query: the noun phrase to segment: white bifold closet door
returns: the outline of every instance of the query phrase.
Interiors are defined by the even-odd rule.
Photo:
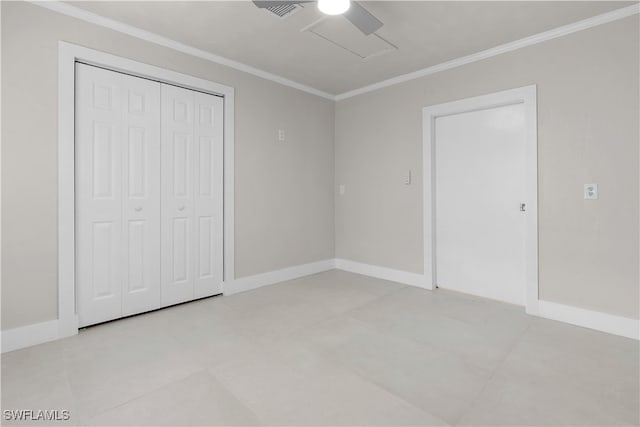
[[[85,326],[197,298],[221,293],[223,271],[223,98],[82,64],[76,64],[76,293],[80,326]]]
[[[163,206],[162,231],[162,305],[173,304],[214,294],[221,293],[223,248],[223,98],[166,84],[162,84],[162,202]]]
[[[159,262],[160,258],[161,195],[160,182],[160,85],[155,82],[82,64],[76,64],[77,87],[76,94],[76,230],[77,296],[80,325],[84,326],[160,307],[161,297]]]

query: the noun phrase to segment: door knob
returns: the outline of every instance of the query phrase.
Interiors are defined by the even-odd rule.
[[[185,208],[185,206],[183,205],[181,206],[179,206],[178,209],[179,211],[183,211]]]
[[[521,203],[520,206],[520,210],[521,212],[525,212],[526,210],[526,205],[525,203]]]
[[[143,209],[142,206],[138,206],[133,209],[137,212],[139,212]]]

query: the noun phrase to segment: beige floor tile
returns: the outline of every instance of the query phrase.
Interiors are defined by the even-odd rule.
[[[88,425],[129,425],[133,424],[154,426],[167,425],[179,426],[184,425],[242,425],[246,426],[261,424],[256,416],[245,407],[206,371],[200,371],[182,380],[170,384],[100,414],[87,420]]]
[[[272,425],[446,425],[442,420],[415,407],[354,373],[326,361],[312,351],[296,343],[282,341],[258,355],[250,355],[243,359],[212,369],[213,374],[236,396],[265,422]]]
[[[446,423],[472,425],[639,425],[639,342],[526,315],[521,308],[463,294],[439,290],[433,292],[345,272],[331,271],[227,297],[210,298],[84,329],[79,335],[2,355],[2,409],[68,409],[71,413],[70,424],[163,425],[440,425]]]
[[[22,380],[5,380],[3,375],[2,388],[2,399],[3,418],[2,425],[80,425],[76,403],[71,391],[65,370],[53,370],[46,373],[42,372],[36,377],[29,377]],[[6,421],[4,410],[15,411],[25,410],[40,411],[57,411],[62,418],[62,411],[68,411],[70,418],[66,420],[49,422],[24,420],[22,423],[15,420]]]
[[[617,405],[599,400],[593,392],[585,389],[578,378],[530,364],[508,360],[493,377],[480,395],[460,421],[461,425],[496,425],[581,426],[638,425],[634,422],[624,419]]]
[[[284,297],[275,302],[266,303],[261,307],[245,311],[236,320],[234,328],[239,334],[256,343],[265,344],[303,329],[316,323],[334,316],[333,312],[320,305],[302,300],[290,299]]]
[[[349,316],[337,315],[300,330],[296,331],[288,336],[289,339],[305,345],[319,351],[325,351],[330,350],[348,341],[361,334],[367,333],[375,328]]]
[[[446,304],[434,302],[441,296],[436,297],[428,291],[420,289],[404,289],[351,311],[347,315],[394,335],[429,345],[446,353],[452,352],[466,361],[482,369],[493,370],[502,360],[528,325],[520,321],[520,315],[516,312],[513,320],[505,319],[512,322],[512,326],[500,326],[506,329],[511,329],[509,333],[503,332],[487,333],[489,327],[480,322],[472,323],[447,315]]]
[[[71,356],[68,362],[68,373],[70,386],[77,403],[76,409],[82,417],[92,416],[182,378],[204,368],[201,355],[181,347],[179,342],[166,333],[159,332],[152,334],[128,335],[122,339],[106,341],[103,345],[88,347]]]
[[[591,402],[584,404],[603,416],[592,415],[590,420],[601,420],[603,424],[611,418],[606,413],[615,414],[614,419],[625,424],[636,425],[640,424],[640,364],[639,345],[637,341],[543,319],[535,319],[531,327],[523,336],[508,357],[504,369],[518,369],[522,376],[530,375],[537,378],[547,387],[557,382],[559,390],[565,390],[577,401],[575,410],[583,407],[577,402]]]
[[[66,367],[66,361],[69,353],[67,344],[69,340],[58,340],[2,354],[1,361],[1,366],[2,384],[4,385],[10,382],[27,382],[34,379],[36,383],[39,378],[54,373],[64,372]]]
[[[445,353],[437,348],[414,341],[394,336],[389,333],[366,330],[352,336],[347,340],[327,350],[327,358],[369,380],[418,407],[444,420],[450,424],[455,424],[468,406],[477,396],[491,376],[491,371],[481,369],[474,365],[467,363],[453,352]]]

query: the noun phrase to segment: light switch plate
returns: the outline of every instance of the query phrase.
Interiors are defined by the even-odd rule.
[[[584,187],[584,199],[587,200],[597,200],[598,198],[598,185],[596,184],[585,184]]]
[[[411,185],[412,181],[412,174],[410,169],[404,176],[403,179],[403,183],[406,185]]]
[[[339,185],[339,193],[340,195],[344,195],[345,193],[345,185]]]
[[[285,130],[279,129],[278,132],[278,141],[285,141]]]

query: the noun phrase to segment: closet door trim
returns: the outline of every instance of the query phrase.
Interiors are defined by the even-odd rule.
[[[57,336],[52,339],[75,335],[78,331],[78,320],[76,304],[75,261],[75,117],[75,63],[79,62],[107,69],[222,97],[224,98],[224,201],[224,267],[223,284],[232,282],[235,277],[234,244],[234,88],[211,81],[172,71],[65,42],[59,41],[58,104],[58,277],[58,299]]]

